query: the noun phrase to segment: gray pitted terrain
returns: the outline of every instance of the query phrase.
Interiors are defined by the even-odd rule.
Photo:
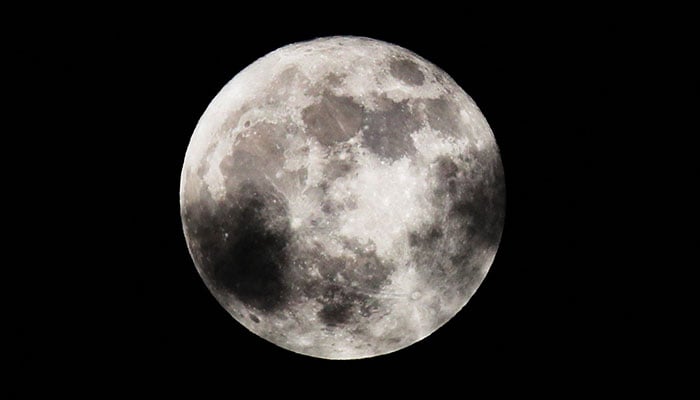
[[[496,143],[487,122],[472,100],[442,70],[403,48],[366,38],[332,37],[287,46],[265,56],[244,70],[223,88],[200,119],[187,152],[181,181],[181,214],[188,245],[198,271],[216,298],[236,319],[254,333],[288,350],[318,357],[340,359],[368,357],[397,350],[426,337],[457,313],[467,302],[485,276],[495,256],[503,226],[505,194],[503,173]]]

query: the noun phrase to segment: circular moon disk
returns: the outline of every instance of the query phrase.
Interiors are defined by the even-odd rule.
[[[189,249],[200,276],[221,305],[248,330],[285,349],[311,356],[332,359],[364,358],[393,352],[425,338],[454,316],[467,302],[487,274],[498,247],[504,223],[505,193],[503,170],[495,139],[484,117],[470,97],[443,70],[404,48],[367,38],[331,37],[286,46],[261,58],[236,75],[211,102],[194,131],[185,158],[180,187],[181,216]]]

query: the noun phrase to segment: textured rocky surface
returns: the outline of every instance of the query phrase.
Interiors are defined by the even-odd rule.
[[[464,306],[483,279],[495,256],[503,226],[505,194],[502,166],[493,134],[479,109],[448,75],[427,61],[400,47],[365,38],[334,37],[286,46],[258,60],[230,81],[211,103],[198,124],[187,152],[181,181],[181,212],[186,239],[197,269],[216,298],[242,325],[269,341],[293,351],[324,358],[362,358],[398,350],[425,337],[445,323]]]

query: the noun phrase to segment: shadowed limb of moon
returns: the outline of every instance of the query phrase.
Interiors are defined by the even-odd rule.
[[[213,100],[198,123],[187,150],[181,179],[180,198],[184,232],[195,265],[208,288],[227,311],[250,331],[288,350],[320,358],[345,359],[370,357],[399,350],[426,337],[452,318],[468,301],[485,276],[495,256],[503,227],[505,195],[503,171],[493,133],[472,99],[441,69],[404,48],[367,38],[331,37],[286,46],[261,58],[234,77]]]

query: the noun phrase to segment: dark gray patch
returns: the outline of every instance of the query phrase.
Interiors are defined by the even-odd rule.
[[[220,171],[225,178],[227,188],[235,189],[240,184],[243,177],[253,178],[262,180],[266,177],[274,177],[277,172],[281,170],[284,162],[285,136],[288,128],[282,124],[272,124],[265,122],[258,122],[249,127],[239,135],[234,144],[234,149],[230,155],[225,156],[219,166]]]
[[[416,151],[410,134],[420,128],[420,120],[417,114],[412,113],[407,101],[395,102],[387,98],[382,98],[379,102],[378,110],[364,113],[363,126],[367,126],[363,130],[363,144],[373,152],[381,157],[392,160],[396,160],[404,156],[414,155]]]
[[[347,289],[338,285],[331,284],[326,287],[322,296],[316,299],[324,306],[318,313],[319,319],[326,325],[330,327],[335,327],[349,322],[362,302],[366,300],[368,296]]]
[[[449,179],[457,177],[458,167],[455,162],[447,156],[442,156],[438,157],[437,161],[438,175],[440,179]]]
[[[260,168],[256,168],[256,165],[262,162],[261,157],[256,153],[240,148],[236,148],[231,154],[224,157],[219,165],[219,168],[224,178],[225,183],[227,187],[233,190],[238,187],[241,181],[245,177],[251,178],[260,176]]]
[[[411,247],[415,247],[434,248],[438,241],[443,238],[444,234],[442,228],[436,224],[432,224],[426,229],[422,231],[415,231],[409,233],[409,244]]]
[[[336,88],[336,89],[341,87],[347,75],[340,73],[330,72],[322,78],[318,80],[315,84],[311,85],[307,85],[304,89],[304,94],[308,96],[313,97],[323,95],[328,92],[329,88]]]
[[[188,237],[194,249],[193,254],[206,280],[219,290],[232,295],[248,306],[262,312],[270,312],[283,307],[287,300],[288,292],[284,277],[284,270],[289,261],[286,246],[290,239],[290,231],[286,217],[287,211],[282,197],[267,183],[245,181],[226,201],[205,207],[190,206],[186,207],[185,215],[189,217],[188,226],[195,229],[189,231]]]
[[[449,156],[440,156],[436,161],[434,165],[435,169],[436,184],[434,190],[434,194],[440,199],[446,196],[454,196],[458,190],[458,186],[463,184],[465,179],[460,177],[460,172],[456,163]],[[464,173],[462,170],[461,172],[462,176]]]
[[[444,223],[435,222],[425,226],[420,230],[409,234],[412,257],[428,281],[439,284],[447,279],[453,280],[456,285],[469,285],[477,274],[483,267],[483,251],[489,249],[498,244],[503,226],[505,207],[505,192],[502,169],[499,159],[489,152],[478,154],[471,154],[469,166],[445,156],[437,159],[432,169],[435,186],[432,198],[433,204],[446,212]],[[450,248],[450,252],[445,254],[444,249]]]
[[[371,316],[379,311],[380,307],[378,299],[368,298],[361,304],[360,309],[360,315],[366,318]]]
[[[423,84],[425,80],[425,77],[423,73],[419,68],[418,64],[408,59],[399,59],[395,60],[392,60],[390,64],[390,73],[398,79],[410,85],[419,86]]]
[[[461,137],[471,134],[470,130],[462,121],[460,113],[461,108],[455,101],[446,99],[443,97],[440,98],[423,100],[425,105],[425,119],[432,129],[438,130],[444,134],[456,137]]]
[[[378,292],[388,281],[389,275],[397,268],[392,264],[383,260],[376,254],[376,251],[353,241],[349,241],[345,243],[345,247],[355,253],[355,257],[350,259],[345,259],[346,267],[342,274],[345,280],[349,282],[353,282],[359,287],[364,289]]]
[[[457,193],[449,208],[449,216],[465,221],[470,241],[482,245],[492,245],[498,242],[503,227],[505,208],[505,188],[502,168],[499,161],[485,163],[486,169],[483,176],[479,179],[466,182],[457,182]]]
[[[301,79],[302,77],[301,71],[297,67],[292,65],[288,67],[278,74],[274,79],[270,87],[274,88],[288,86],[296,79]]]
[[[328,200],[327,200],[322,203],[321,208],[322,212],[328,214],[332,213],[338,209],[337,204]]]
[[[342,160],[335,158],[337,159],[331,159],[325,167],[324,170],[324,178],[332,181],[338,178],[343,177],[347,175],[353,171],[357,169],[357,163],[351,160]]]
[[[308,83],[308,78],[295,66],[290,66],[278,74],[268,86],[266,101],[267,104],[274,107],[278,104],[286,100],[290,92],[296,87],[305,87]]]
[[[325,78],[326,83],[327,81],[328,86],[332,87],[337,88],[341,86],[346,76],[345,74],[339,74],[331,72]]]
[[[319,264],[319,272],[322,277],[328,282],[332,282],[347,269],[351,265],[348,265],[346,259],[342,258],[334,257],[328,257],[324,255],[321,255],[321,261]]]
[[[320,320],[327,326],[334,327],[344,323],[348,321],[352,315],[352,311],[353,305],[350,303],[332,303],[324,305],[318,314]]]
[[[380,307],[378,300],[372,297],[372,293],[380,293],[381,289],[390,282],[388,278],[395,269],[394,265],[382,261],[376,254],[374,250],[366,250],[367,244],[362,246],[358,243],[347,242],[346,247],[355,253],[355,257],[333,257],[326,254],[324,248],[320,245],[311,248],[299,249],[294,252],[296,258],[291,262],[294,266],[292,274],[288,279],[299,288],[298,298],[314,299],[323,306],[318,315],[319,320],[330,327],[338,326],[347,323],[354,318],[368,317],[377,312]]]
[[[302,111],[302,117],[307,127],[307,132],[312,136],[317,138],[322,145],[331,146],[346,141],[355,135],[359,131],[362,121],[362,107],[353,101],[351,97],[337,96],[327,92],[322,94],[319,102],[309,106]]]
[[[260,321],[260,320],[257,316],[253,314],[249,314],[249,318],[255,323],[259,323]]]

